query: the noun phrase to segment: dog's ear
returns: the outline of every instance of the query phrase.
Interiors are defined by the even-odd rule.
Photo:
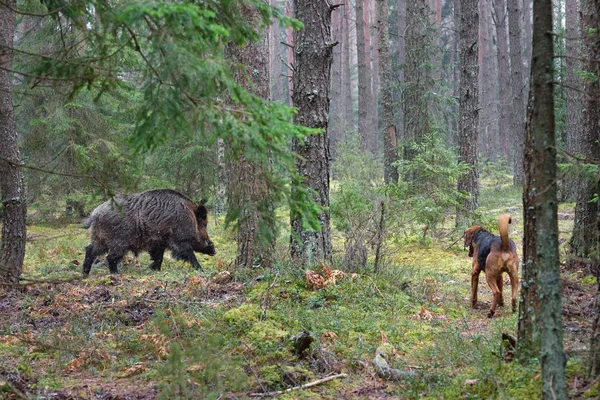
[[[464,248],[469,247],[469,257],[472,257],[475,251],[473,245],[472,245],[475,234],[481,228],[478,226],[473,226],[464,231],[464,238],[465,236]]]
[[[466,230],[465,229],[464,236],[465,237],[464,246],[465,248],[472,245],[474,230],[475,227],[471,227]]]

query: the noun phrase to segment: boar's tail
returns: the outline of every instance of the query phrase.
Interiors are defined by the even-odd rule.
[[[95,220],[96,219],[94,213],[83,220],[83,227],[86,229],[90,228],[93,223]]]

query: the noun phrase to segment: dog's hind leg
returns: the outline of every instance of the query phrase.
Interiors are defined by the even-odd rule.
[[[496,281],[498,287],[499,293],[498,307],[499,306],[504,306],[503,291],[503,277],[502,273],[500,273],[497,278]]]
[[[512,290],[511,302],[512,308],[512,312],[516,312],[517,310],[517,304],[518,286],[518,282],[519,278],[518,277],[517,268],[509,268],[508,274],[509,274],[510,281]]]
[[[488,284],[492,291],[493,296],[491,306],[488,314],[488,318],[492,318],[495,313],[496,308],[499,302],[501,295],[497,283],[497,277],[491,274],[486,274],[486,279]]]

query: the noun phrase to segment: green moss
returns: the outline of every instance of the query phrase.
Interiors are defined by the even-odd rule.
[[[261,310],[257,305],[251,304],[242,304],[240,307],[231,309],[223,314],[223,320],[231,325],[238,326],[249,326],[254,323],[258,322]]]
[[[289,336],[289,332],[283,329],[278,323],[271,321],[261,321],[253,324],[247,335],[250,340],[256,345],[263,347],[271,347],[280,344],[283,340],[285,338]]]
[[[582,285],[597,285],[597,279],[596,277],[592,275],[587,275],[589,276],[584,277],[581,282]]]

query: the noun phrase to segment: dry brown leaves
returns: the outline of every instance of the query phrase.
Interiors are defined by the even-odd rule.
[[[416,319],[430,321],[435,319],[438,320],[446,320],[449,318],[444,314],[435,314],[430,311],[423,305],[421,305],[421,310],[413,315],[413,319]]]
[[[163,359],[167,357],[169,353],[168,348],[168,342],[167,338],[163,335],[159,334],[144,334],[140,336],[140,339],[151,344],[154,348],[159,356]]]
[[[69,372],[75,372],[81,370],[84,366],[104,361],[114,362],[115,360],[114,356],[102,351],[95,349],[96,350],[80,352],[78,356],[72,360],[68,362],[65,366],[65,370]]]
[[[335,285],[337,281],[345,277],[345,273],[339,270],[334,270],[321,262],[321,267],[320,271],[312,270],[308,270],[305,272],[306,284],[307,289],[312,290],[316,290],[330,286]]]

